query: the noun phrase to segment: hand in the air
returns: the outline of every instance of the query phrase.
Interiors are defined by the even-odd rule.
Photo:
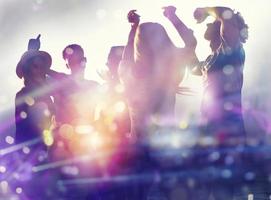
[[[136,12],[136,10],[130,10],[127,15],[127,16],[129,23],[135,24],[139,24],[140,18],[140,14],[139,16]]]
[[[174,15],[175,15],[176,9],[176,7],[172,6],[166,6],[161,8],[165,11],[163,11],[164,16],[168,18]]]
[[[206,12],[206,8],[197,8],[194,12],[194,17],[197,21],[197,23],[202,23],[209,15],[207,11]]]
[[[37,37],[38,38],[32,39],[30,39],[28,43],[28,50],[39,50],[40,48],[40,35],[41,37],[40,33]]]

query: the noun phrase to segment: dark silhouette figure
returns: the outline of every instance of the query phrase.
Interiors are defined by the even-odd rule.
[[[91,80],[87,80],[84,78],[87,59],[85,57],[83,48],[77,44],[72,44],[65,47],[62,53],[64,59],[67,67],[71,72],[71,74],[60,73],[50,69],[47,72],[52,90],[52,96],[53,96],[56,109],[56,123],[55,134],[54,134],[56,143],[54,145],[52,149],[52,159],[56,159],[56,160],[86,153],[90,145],[85,142],[87,138],[94,130],[94,117],[95,107],[98,99],[97,97],[98,83]]]
[[[39,51],[39,46],[31,45],[31,41],[36,39],[29,40],[28,50],[22,56],[16,68],[16,73],[19,78],[24,79],[24,86],[16,95],[15,101],[16,107],[15,106],[16,128],[16,142],[19,143],[24,142],[44,136],[43,135],[44,131],[49,131],[51,126],[52,119],[54,112],[54,106],[49,94],[49,89],[46,82],[46,72],[51,66],[52,61],[51,57],[47,52],[43,51]]]
[[[196,68],[195,73],[203,75],[205,84],[204,93],[201,110],[202,114],[204,133],[212,135],[216,137],[219,143],[234,144],[243,143],[245,138],[245,132],[242,114],[241,97],[243,82],[243,70],[245,59],[245,55],[243,45],[247,38],[247,31],[248,27],[239,13],[236,13],[229,8],[221,7],[216,7],[199,8],[195,10],[194,15],[195,19],[200,23],[204,21],[210,15],[215,17],[215,22],[207,24],[207,29],[204,35],[205,39],[209,41],[212,53],[205,61],[200,63],[199,68]]]
[[[122,57],[123,52],[124,50],[124,46],[112,46],[108,55],[107,63],[106,64],[109,70],[108,79],[108,80],[111,84],[109,85],[115,86],[120,83],[119,79],[118,70],[119,64]]]
[[[127,101],[131,123],[131,128],[129,140],[130,144],[127,149],[128,153],[127,157],[129,161],[127,161],[131,173],[136,173],[140,174],[160,167],[154,158],[152,158],[151,146],[148,141],[154,132],[163,131],[169,132],[171,128],[175,126],[174,112],[175,108],[175,97],[180,83],[184,77],[186,68],[193,60],[194,50],[196,46],[196,41],[191,30],[187,28],[179,18],[175,14],[176,7],[164,7],[164,15],[170,20],[177,30],[184,42],[185,48],[177,48],[172,42],[163,26],[157,23],[150,22],[139,24],[140,16],[132,9],[128,14],[128,20],[131,24],[131,29],[119,68],[119,75],[125,89],[125,97]],[[127,190],[129,198],[134,199],[145,199],[151,186],[146,182],[135,182],[131,187],[131,189]]]
[[[56,106],[56,122],[60,125],[65,124],[69,124],[74,126],[87,125],[94,121],[94,98],[98,83],[91,80],[87,80],[84,78],[87,59],[84,55],[84,51],[81,46],[75,44],[71,44],[66,47],[63,51],[63,59],[65,60],[67,68],[71,70],[71,74],[60,73],[53,70],[48,70],[48,74],[51,79],[54,83],[55,91],[53,95]]]
[[[131,120],[131,134],[132,138],[146,139],[151,126],[170,126],[174,125],[174,119],[175,97],[178,86],[184,76],[186,65],[189,65],[192,61],[193,52],[196,46],[196,41],[191,30],[187,28],[179,18],[175,14],[176,7],[164,7],[164,14],[174,25],[185,44],[185,48],[178,48],[172,43],[163,26],[157,23],[143,23],[139,25],[139,16],[133,10],[128,13],[128,20],[132,25],[127,44],[125,48],[119,71],[122,80],[126,90],[126,94]]]
[[[128,132],[129,134],[130,128],[130,122],[128,110],[125,99],[123,96],[124,89],[120,82],[118,73],[118,69],[121,58],[124,50],[124,46],[113,46],[110,50],[106,64],[108,68],[108,70],[104,77],[103,77],[106,82],[105,84],[107,89],[106,93],[103,97],[104,99],[108,99],[106,105],[102,110],[100,114],[100,118],[103,122],[102,124],[103,128],[109,128],[108,132],[115,132],[123,139]],[[110,130],[109,126],[112,126],[112,129]]]

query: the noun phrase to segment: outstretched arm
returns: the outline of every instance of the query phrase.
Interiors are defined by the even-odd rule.
[[[130,10],[127,16],[128,20],[131,24],[131,29],[129,34],[128,41],[125,47],[122,58],[123,60],[127,60],[134,61],[134,39],[137,28],[139,24],[140,18],[140,16],[136,13],[136,10]]]
[[[239,26],[238,20],[239,14],[233,13],[235,12],[231,9],[226,7],[207,7],[203,8],[197,8],[194,13],[194,16],[198,23],[200,23],[204,21],[208,16],[212,16],[217,20],[221,21],[221,25],[220,34],[222,39],[229,47],[234,48],[239,46],[241,41]]]
[[[168,18],[174,26],[183,40],[185,44],[186,49],[188,49],[188,54],[190,62],[189,63],[189,68],[191,69],[191,73],[195,75],[202,75],[200,68],[198,67],[200,63],[195,52],[195,50],[197,45],[197,41],[194,35],[192,30],[188,28],[176,14],[176,8],[173,6],[166,6],[168,7],[163,7],[164,11],[164,16]]]
[[[189,47],[194,49],[195,50],[197,43],[197,41],[195,37],[194,36],[193,31],[186,26],[182,21],[183,20],[179,19],[175,12],[176,12],[176,8],[173,6],[166,6],[168,7],[163,7],[164,11],[163,13],[165,17],[167,17],[171,22],[174,26],[183,40],[185,44],[186,47]]]

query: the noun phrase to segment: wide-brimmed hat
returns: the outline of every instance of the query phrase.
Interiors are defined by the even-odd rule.
[[[50,68],[52,63],[52,59],[48,52],[43,51],[33,50],[27,50],[22,56],[16,67],[16,73],[19,78],[25,77],[24,76],[26,72],[26,69],[33,66],[33,65],[35,58],[38,58],[40,62],[41,60],[42,65],[46,70]]]

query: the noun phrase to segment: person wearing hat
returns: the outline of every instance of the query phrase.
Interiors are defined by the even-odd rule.
[[[29,41],[28,50],[22,56],[16,67],[16,73],[18,77],[24,81],[24,85],[19,92],[17,92],[15,100],[15,111],[16,133],[16,143],[20,143],[29,141],[34,139],[41,138],[44,133],[48,133],[54,113],[54,109],[53,102],[49,94],[49,89],[46,83],[46,72],[51,66],[52,61],[51,57],[47,52],[38,50],[39,47],[35,47],[31,46],[31,40]]]

